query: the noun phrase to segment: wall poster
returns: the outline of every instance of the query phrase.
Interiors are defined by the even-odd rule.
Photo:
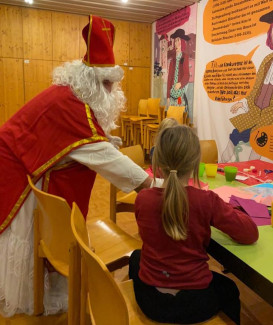
[[[196,79],[194,95],[194,119],[200,139],[215,139],[219,150],[219,161],[223,162],[234,161],[245,161],[254,159],[273,160],[273,0],[203,0],[198,4],[196,64]]]
[[[190,120],[193,118],[193,100],[194,80],[195,58],[196,36],[196,20],[197,4],[186,7],[167,16],[160,19],[153,24],[153,32],[154,48],[153,50],[154,70],[152,90],[152,97],[161,98],[161,105],[165,105],[166,109],[170,106],[184,106]]]

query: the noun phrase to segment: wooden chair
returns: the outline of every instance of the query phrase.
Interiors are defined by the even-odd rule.
[[[130,122],[130,118],[147,117],[148,117],[148,99],[140,99],[138,105],[138,111],[137,115],[122,114],[120,117],[121,123],[121,135],[123,140],[126,145],[130,145],[131,139]]]
[[[43,259],[46,257],[56,270],[69,279],[69,313],[70,324],[78,324],[79,309],[75,308],[78,304],[80,292],[80,283],[70,279],[75,279],[79,281],[79,276],[71,277],[70,270],[77,275],[80,273],[78,252],[76,248],[74,236],[72,234],[70,224],[71,209],[66,200],[60,197],[44,192],[36,188],[28,175],[29,183],[37,199],[38,205],[38,211],[35,216],[34,220],[35,224],[34,237],[34,310],[37,315],[43,312]],[[88,228],[91,234],[95,234],[90,244],[111,271],[118,269],[128,264],[130,253],[136,249],[140,249],[142,245],[141,241],[136,239],[125,232],[110,220],[105,220],[95,219],[88,223]]]
[[[110,184],[110,219],[114,222],[116,222],[116,214],[119,212],[134,212],[134,204],[137,193],[133,191],[129,193],[125,193],[119,190],[112,184]],[[143,168],[144,166],[144,155],[142,147],[138,145],[126,147],[119,150],[125,155],[126,155],[138,165]]]
[[[117,284],[102,260],[90,249],[85,241],[81,236],[82,232],[83,217],[76,203],[73,202],[71,218],[71,225],[72,231],[81,249],[83,262],[86,268],[85,277],[81,282],[87,284],[87,289],[89,296],[89,304],[90,316],[92,324],[105,325],[111,324],[115,325],[160,324],[147,318],[141,311],[136,302],[132,280],[125,281],[121,283]],[[224,314],[220,313],[209,320],[198,324],[214,325],[233,324]]]
[[[201,149],[201,162],[208,163],[217,163],[218,161],[218,152],[217,145],[215,140],[199,140]]]
[[[80,258],[76,243],[70,227],[70,217],[71,209],[66,201],[62,198],[48,194],[38,189],[34,184],[28,175],[28,182],[37,200],[38,206],[34,213],[34,314],[38,315],[43,313],[44,279],[44,259],[47,259],[56,270],[64,276],[68,277],[68,289],[69,293],[68,310],[68,324],[77,324],[80,313],[80,308],[78,304],[80,296],[80,279],[76,275],[80,273]]]
[[[147,151],[145,152],[149,153],[154,144],[154,140],[157,133],[159,127],[159,123],[155,124],[150,124],[150,123],[144,126],[144,141],[143,148]],[[179,124],[186,124],[184,123],[185,117],[185,107],[183,106],[169,106],[169,107],[166,113],[166,118],[173,118],[177,120]]]
[[[130,119],[130,123],[131,137],[133,145],[139,144],[143,145],[144,141],[144,126],[149,123],[153,122],[154,123],[160,123],[160,122],[162,118],[162,111],[163,107],[161,106],[160,105],[160,98],[148,98],[147,106],[148,116],[144,117],[131,117]]]

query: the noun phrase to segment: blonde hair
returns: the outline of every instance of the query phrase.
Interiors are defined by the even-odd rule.
[[[154,141],[154,144],[156,144],[158,135],[161,131],[167,128],[173,127],[179,125],[178,121],[176,119],[172,118],[167,118],[163,119],[159,125]]]
[[[159,125],[158,132],[159,133],[164,129],[171,127],[173,127],[179,125],[178,121],[176,119],[172,118],[167,118],[163,119]]]
[[[163,205],[162,214],[162,221],[165,232],[172,238],[175,240],[185,240],[187,237],[187,233],[189,213],[189,207],[187,193],[182,181],[183,179],[187,180],[190,175],[193,174],[194,182],[200,186],[198,177],[200,158],[200,148],[199,139],[190,127],[183,125],[179,125],[162,130],[158,135],[152,161],[154,176],[157,169],[160,169],[164,176],[165,184]]]

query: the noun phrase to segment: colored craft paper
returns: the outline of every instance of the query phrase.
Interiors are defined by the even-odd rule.
[[[218,168],[223,168],[228,165],[230,166],[234,166],[238,168],[238,173],[243,176],[247,176],[247,179],[243,180],[238,180],[243,183],[249,185],[253,185],[260,184],[265,182],[269,182],[269,183],[273,182],[273,173],[266,174],[265,170],[273,170],[273,164],[265,161],[259,160],[252,160],[250,161],[235,162],[231,163],[232,162],[226,163],[218,163]],[[251,165],[255,167],[254,172],[251,170],[248,172],[243,172],[244,169],[250,169]]]
[[[237,196],[232,195],[229,203],[233,205],[234,206],[238,206],[242,207],[245,212],[250,216],[254,218],[265,218],[270,219],[270,216],[267,207],[263,204],[257,202],[251,199],[244,199],[240,197],[235,197]]]
[[[264,184],[260,184],[245,188],[243,189],[246,191],[250,191],[256,195],[255,197],[255,201],[259,202],[266,205],[270,207],[273,201],[273,184],[267,183],[262,183]],[[259,197],[259,201],[258,200]]]
[[[219,195],[225,202],[229,202],[232,195],[237,196],[242,198],[251,199],[256,194],[251,192],[246,192],[239,188],[237,188],[229,186],[223,186],[212,190]]]

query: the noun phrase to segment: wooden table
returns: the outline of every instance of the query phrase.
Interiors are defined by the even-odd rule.
[[[228,236],[216,228],[212,227],[212,232],[210,244],[207,250],[208,253],[245,284],[264,299],[266,301],[273,306],[273,227],[271,226],[259,226],[259,239],[255,244],[249,245],[242,245],[235,242]],[[201,178],[202,181],[209,184],[209,188],[212,189],[225,185],[237,187],[247,186],[236,181],[230,183],[226,182],[223,175],[217,174],[215,178],[210,178],[205,176]]]

